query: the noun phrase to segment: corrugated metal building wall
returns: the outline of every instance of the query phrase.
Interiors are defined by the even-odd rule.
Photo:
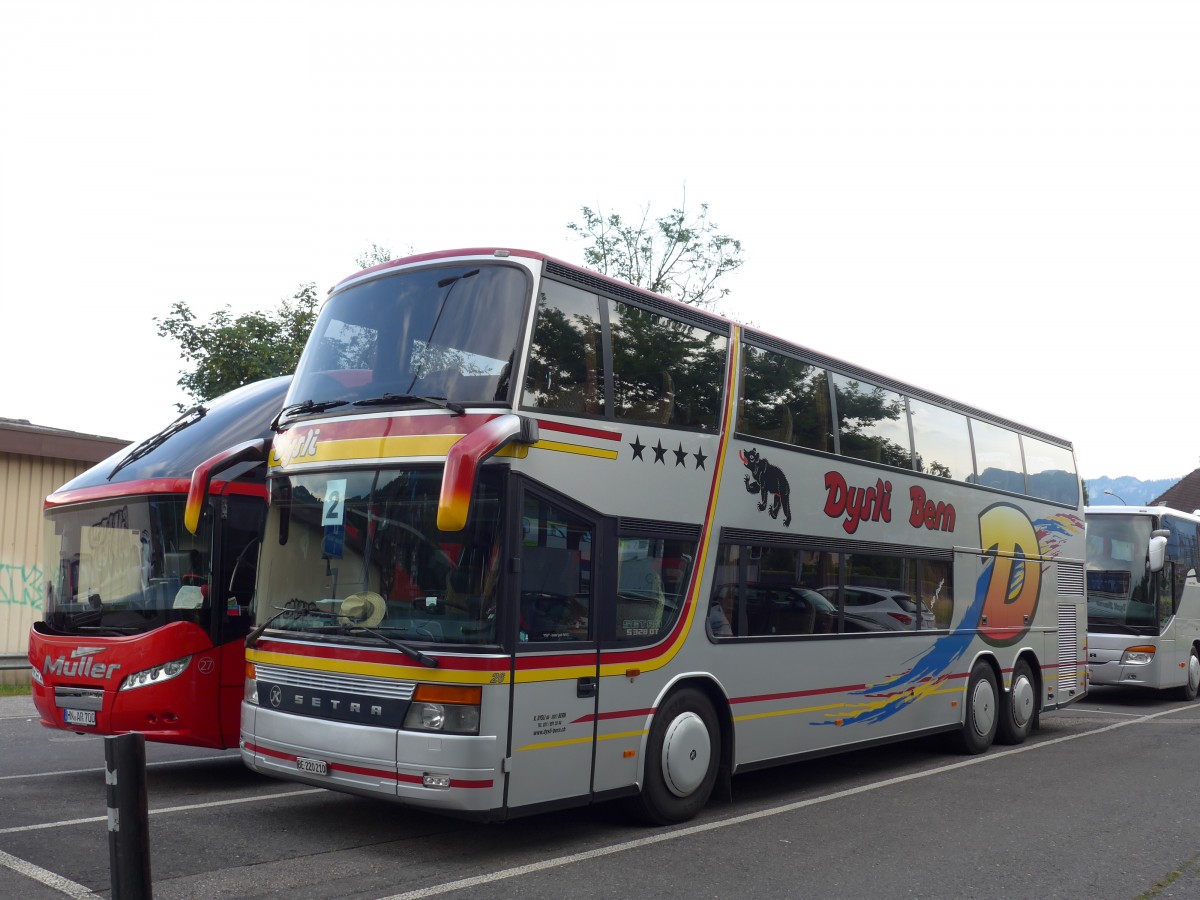
[[[25,420],[0,419],[0,657],[27,652],[29,628],[42,614],[46,575],[42,553],[43,504],[47,495],[126,445],[127,441],[89,435],[32,425]]]

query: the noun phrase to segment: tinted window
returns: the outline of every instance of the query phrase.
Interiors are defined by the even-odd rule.
[[[1024,435],[1022,441],[1029,494],[1035,497],[1074,505],[1078,504],[1079,490],[1073,456],[1070,451]]]
[[[972,419],[971,426],[978,484],[1024,494],[1025,488],[1020,442],[1017,434],[1006,429],[987,423]]]
[[[305,350],[288,396],[289,403],[338,399],[349,401],[380,398],[383,394],[439,396],[455,400],[498,401],[508,396],[508,379],[529,291],[527,274],[515,266],[486,264],[477,266],[443,266],[397,273],[352,286],[332,296],[322,310]]]
[[[935,476],[962,481],[968,481],[973,474],[970,438],[966,417],[961,414],[910,398],[909,404],[915,447],[915,469]]]
[[[620,538],[618,555],[618,588],[615,611],[615,637],[625,642],[649,642],[669,632],[679,614],[696,550],[695,542],[652,538]]]
[[[805,362],[749,346],[744,346],[738,429],[743,433],[826,452],[833,452],[833,430],[829,393],[825,370]]]
[[[522,400],[523,405],[591,415],[603,415],[605,408],[605,376],[602,351],[599,301],[596,295],[550,281],[543,281],[537,308],[534,331]]]
[[[840,451],[842,455],[904,468],[911,468],[910,440],[904,399],[900,394],[860,380],[834,374],[833,379],[836,397]]]
[[[608,300],[608,311],[612,348],[614,414],[619,418],[715,430],[718,424],[727,352],[727,338],[618,301]]]

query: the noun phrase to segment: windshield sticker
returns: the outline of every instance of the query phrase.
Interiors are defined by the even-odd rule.
[[[327,484],[322,523],[325,526],[339,526],[343,525],[344,507],[344,501],[347,483],[347,479],[332,479]]]

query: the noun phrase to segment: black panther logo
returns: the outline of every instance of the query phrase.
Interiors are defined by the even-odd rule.
[[[759,511],[767,510],[768,496],[773,494],[774,500],[769,512],[771,518],[778,518],[781,508],[784,514],[783,526],[788,527],[791,521],[790,502],[790,488],[786,476],[780,468],[769,464],[767,460],[761,457],[755,448],[739,452],[740,458],[751,474],[745,476],[745,485],[748,492],[760,494]]]

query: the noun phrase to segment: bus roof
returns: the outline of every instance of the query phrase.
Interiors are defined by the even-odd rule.
[[[655,308],[658,312],[728,335],[732,326],[741,328],[747,341],[764,349],[798,353],[808,361],[849,377],[862,380],[919,399],[929,401],[964,414],[1074,450],[1072,442],[1049,433],[953,399],[942,393],[924,389],[806,347],[693,305],[682,302],[540,252],[516,248],[478,247],[427,252],[381,263],[347,276],[328,290],[330,295],[353,284],[386,274],[389,270],[424,262],[471,257],[492,257],[498,259],[518,257],[536,261],[546,267],[551,275],[568,273],[572,280],[588,282],[595,286],[607,286],[609,293],[619,298],[632,299]]]
[[[156,485],[154,492],[161,492],[173,481],[182,482],[181,492],[186,492],[193,469],[216,453],[242,441],[272,437],[271,422],[281,408],[291,376],[281,376],[244,386],[186,412],[160,431],[142,441],[124,448],[60,487],[45,500],[47,507],[100,495],[109,496],[138,491],[133,485],[140,483]],[[230,471],[226,480],[232,481],[254,468],[251,463]]]

